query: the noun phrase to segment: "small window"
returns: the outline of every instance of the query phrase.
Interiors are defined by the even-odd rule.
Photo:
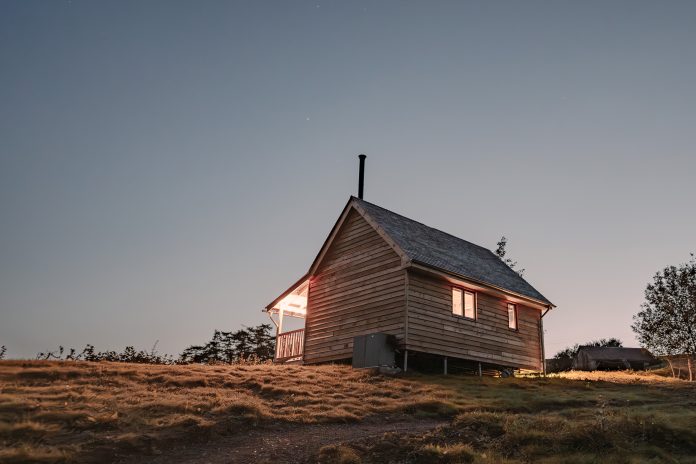
[[[452,313],[459,316],[463,316],[463,291],[458,288],[452,288]]]
[[[473,292],[464,291],[464,316],[468,318],[475,319],[475,296]]]
[[[452,289],[452,312],[454,315],[461,316],[472,319],[476,319],[475,302],[475,293],[458,288],[454,287]]]
[[[514,304],[509,303],[507,304],[509,323],[509,328],[512,329],[517,330],[517,316],[516,305]]]

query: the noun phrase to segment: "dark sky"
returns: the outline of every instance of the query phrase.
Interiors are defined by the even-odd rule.
[[[695,248],[696,1],[397,2],[23,1],[0,1],[0,345],[7,345],[10,356],[33,356],[41,350],[92,343],[99,349],[150,348],[157,339],[161,351],[177,354],[187,345],[207,341],[215,328],[227,330],[268,321],[261,309],[307,269],[348,198],[357,188],[357,153],[368,153],[365,199],[492,249],[502,234],[508,236],[510,255],[525,267],[528,280],[559,307],[545,319],[547,353],[593,338],[616,336],[634,345],[630,319],[639,309],[645,284],[660,267],[685,261]]]

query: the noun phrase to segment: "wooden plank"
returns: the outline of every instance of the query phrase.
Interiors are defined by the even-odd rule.
[[[316,297],[314,300],[316,305],[320,305],[329,301],[336,301],[340,302],[348,300],[349,298],[364,295],[370,295],[382,291],[386,291],[390,288],[398,286],[403,287],[403,275],[395,272],[383,276],[381,280],[374,280],[367,283],[354,285],[349,288],[343,289],[323,295],[323,297]]]
[[[323,301],[341,296],[345,292],[352,292],[358,287],[366,289],[368,285],[379,286],[383,286],[393,281],[400,282],[400,286],[403,287],[403,272],[389,265],[385,268],[381,267],[376,267],[364,273],[358,273],[339,280],[341,281],[331,280],[327,281],[319,277],[316,281],[315,287],[313,288],[315,301]]]
[[[352,344],[354,336],[377,332],[389,333],[403,339],[405,295],[404,285],[405,277],[399,256],[359,214],[353,212],[349,214],[334,239],[310,284],[309,308],[306,321],[304,361],[308,363],[342,359],[352,357]]]
[[[451,291],[453,284],[445,279],[410,271],[408,279],[408,336],[406,349],[520,368],[541,369],[539,353],[540,348],[539,329],[539,310],[517,303],[518,313],[518,330],[512,330],[508,327],[507,308],[507,299],[477,291],[476,304],[476,320],[467,319],[452,314]]]

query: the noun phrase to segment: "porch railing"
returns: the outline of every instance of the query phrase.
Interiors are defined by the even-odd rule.
[[[303,353],[305,328],[278,334],[276,338],[276,346],[275,361],[285,361],[294,358],[301,357]]]

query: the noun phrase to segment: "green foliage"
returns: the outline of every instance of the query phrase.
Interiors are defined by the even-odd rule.
[[[554,355],[554,359],[573,359],[577,355],[578,351],[581,346],[592,347],[622,347],[623,345],[622,341],[616,338],[612,338],[606,339],[601,339],[593,341],[588,342],[582,345],[576,344],[571,347],[567,347]]]
[[[122,352],[112,351],[96,351],[94,345],[88,344],[79,353],[72,347],[66,355],[63,346],[59,346],[59,350],[52,352],[42,352],[37,354],[37,359],[42,360],[51,360],[49,359],[76,361],[81,360],[95,362],[105,361],[110,362],[119,362],[149,364],[174,364],[176,360],[170,355],[162,355],[157,352],[156,343],[150,351],[141,350],[137,351],[131,346],[127,346]]]
[[[149,352],[144,350],[136,350],[133,346],[128,346],[121,352],[112,350],[108,351],[97,351],[93,345],[87,344],[80,353],[72,347],[67,353],[62,345],[57,350],[38,353],[36,359],[41,360],[80,360],[96,362],[101,361],[152,364],[224,363],[228,364],[247,361],[264,361],[273,359],[275,346],[270,324],[261,324],[254,327],[250,327],[231,332],[215,331],[212,339],[204,345],[192,345],[185,349],[181,354],[178,359],[168,354],[159,354],[156,349],[157,342]],[[4,346],[0,350],[0,360],[4,355]]]
[[[661,355],[696,354],[696,259],[692,253],[689,261],[679,266],[669,266],[654,275],[653,282],[648,284],[645,291],[645,302],[642,306],[642,310],[635,316],[632,328],[637,335],[641,344],[655,353]]]
[[[509,258],[505,258],[507,252],[506,250],[507,240],[505,236],[502,236],[500,240],[497,244],[497,248],[494,253],[506,264],[512,269],[520,275],[522,278],[526,269],[514,269],[517,267],[518,263],[514,261]]]
[[[271,326],[266,323],[261,325],[238,330],[234,332],[225,332],[216,330],[211,340],[204,345],[192,345],[185,349],[180,356],[179,361],[183,363],[231,363],[250,360],[264,361],[272,359],[274,354],[274,339],[271,333]]]

